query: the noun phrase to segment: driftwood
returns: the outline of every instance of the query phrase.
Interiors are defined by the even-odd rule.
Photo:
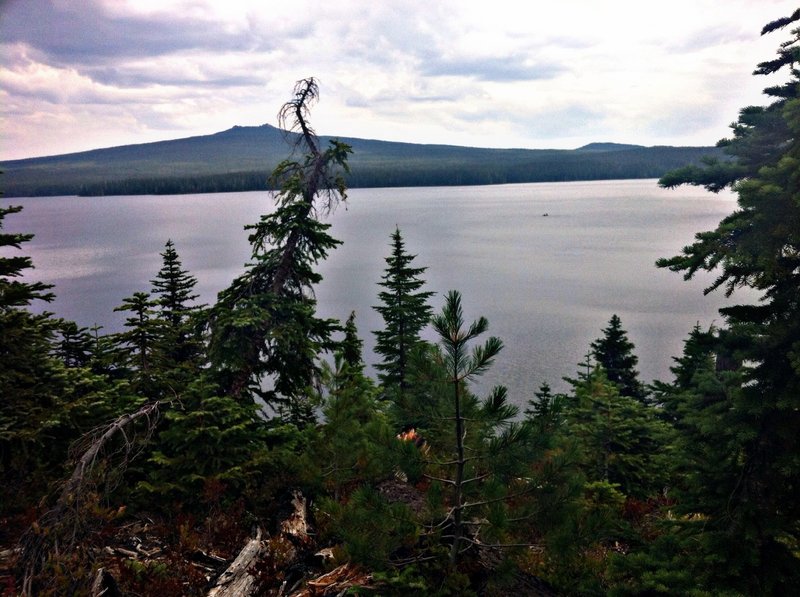
[[[254,594],[257,589],[258,579],[250,573],[251,569],[264,553],[266,548],[262,540],[262,530],[258,528],[255,537],[248,542],[233,562],[220,576],[212,589],[208,592],[208,597],[243,597]]]

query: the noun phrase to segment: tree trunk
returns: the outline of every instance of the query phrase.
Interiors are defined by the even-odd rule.
[[[258,581],[249,571],[267,549],[261,539],[262,533],[259,527],[255,537],[248,542],[230,566],[220,576],[212,589],[208,592],[208,597],[245,597],[256,593]]]
[[[457,451],[456,474],[454,486],[454,508],[453,513],[454,517],[453,526],[453,541],[450,554],[450,561],[451,565],[455,565],[457,561],[460,544],[463,531],[462,524],[463,507],[462,500],[462,491],[464,472],[465,459],[464,444],[464,422],[461,415],[458,371],[456,369],[454,377],[455,420],[456,426],[456,441]]]

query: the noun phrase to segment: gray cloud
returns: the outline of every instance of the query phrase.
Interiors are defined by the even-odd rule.
[[[733,0],[722,15],[712,0],[679,0],[658,10],[631,0],[602,6],[585,0],[553,4],[546,10],[508,0],[487,4],[416,0],[365,3],[361,0],[300,0],[296,3],[236,3],[225,0],[161,0],[155,10],[144,11],[138,0],[0,0],[0,95],[6,154],[18,157],[105,145],[169,138],[177,129],[207,132],[263,121],[264,109],[271,115],[296,79],[313,74],[321,80],[324,98],[317,123],[322,131],[340,134],[480,145],[490,138],[495,146],[536,146],[540,140],[563,139],[563,146],[582,134],[608,139],[708,137],[713,143],[721,118],[733,119],[743,97],[756,97],[763,83],[749,81],[756,56],[768,58],[774,50],[772,39],[765,44],[750,27],[764,11],[764,4]],[[680,103],[682,114],[670,109]]]
[[[563,66],[556,64],[530,64],[524,56],[513,55],[504,57],[446,59],[433,59],[425,61],[421,66],[421,72],[426,75],[433,76],[457,76],[474,78],[481,81],[504,82],[510,82],[553,79],[567,70]]]
[[[254,38],[244,32],[228,32],[209,22],[178,15],[160,18],[110,15],[97,0],[65,3],[48,0],[13,0],[3,6],[0,29],[5,43],[24,43],[44,55],[52,65],[100,65],[128,58],[152,57],[189,49],[244,50],[256,44],[264,44],[266,40]]]
[[[457,119],[470,123],[491,123],[504,122],[521,133],[542,139],[589,134],[601,130],[605,115],[599,108],[575,102],[570,104],[542,110],[530,111],[519,113],[507,113],[500,116],[495,112],[491,110],[476,112],[458,112]]]
[[[666,49],[679,53],[690,53],[721,45],[746,42],[753,38],[753,33],[743,30],[733,30],[729,27],[719,26],[708,27],[696,32],[684,39],[671,44]]]
[[[146,70],[120,67],[100,67],[98,68],[89,68],[85,71],[95,82],[126,88],[134,88],[156,84],[180,87],[219,88],[245,87],[263,84],[262,78],[246,74],[239,74],[219,75],[211,74],[200,77],[187,75],[181,76],[166,74],[157,70]]]

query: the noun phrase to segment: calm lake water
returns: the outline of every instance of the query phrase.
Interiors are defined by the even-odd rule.
[[[332,235],[345,243],[320,267],[325,279],[316,291],[321,315],[345,319],[353,309],[372,364],[372,330],[379,329],[382,320],[373,310],[393,228],[400,226],[409,252],[418,255],[415,264],[427,267],[428,289],[438,292],[432,303],[439,311],[446,290],[461,290],[467,319],[487,316],[491,334],[501,337],[506,346],[482,385],[505,383],[515,403],[524,404],[543,381],[563,390],[562,375],[574,375],[588,348],[614,313],[618,314],[636,347],[642,380],[670,379],[669,367],[692,326],[722,322],[716,310],[727,302],[721,293],[702,296],[711,275],[685,283],[680,275],[654,267],[656,258],[675,255],[699,231],[710,230],[736,206],[731,193],[715,195],[696,188],[659,189],[655,180],[637,180],[424,188],[356,189],[330,218]],[[160,265],[164,242],[172,238],[185,266],[197,279],[202,302],[209,303],[243,268],[250,255],[244,224],[256,222],[260,214],[273,209],[269,193],[263,192],[171,196],[13,198],[5,203],[25,205],[22,213],[6,217],[6,231],[32,232],[37,236],[23,247],[37,268],[29,277],[56,284],[57,300],[46,308],[87,327],[99,323],[107,332],[119,330],[124,316],[112,310],[135,291],[147,290]]]

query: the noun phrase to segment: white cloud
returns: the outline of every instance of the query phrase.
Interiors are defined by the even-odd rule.
[[[714,144],[743,105],[762,102],[759,91],[771,81],[749,76],[758,61],[770,59],[785,33],[759,38],[760,26],[795,9],[791,2],[774,0],[728,0],[723,9],[713,0],[675,0],[669,4],[623,0],[601,3],[589,0],[546,3],[398,0],[382,2],[304,0],[292,3],[198,0],[10,0],[0,5],[0,37],[3,41],[0,83],[3,140],[0,157],[8,159],[213,132],[233,126],[269,123],[297,79],[313,75],[320,79],[323,96],[312,117],[319,133],[410,141],[502,147],[572,147],[594,140],[663,144]]]

